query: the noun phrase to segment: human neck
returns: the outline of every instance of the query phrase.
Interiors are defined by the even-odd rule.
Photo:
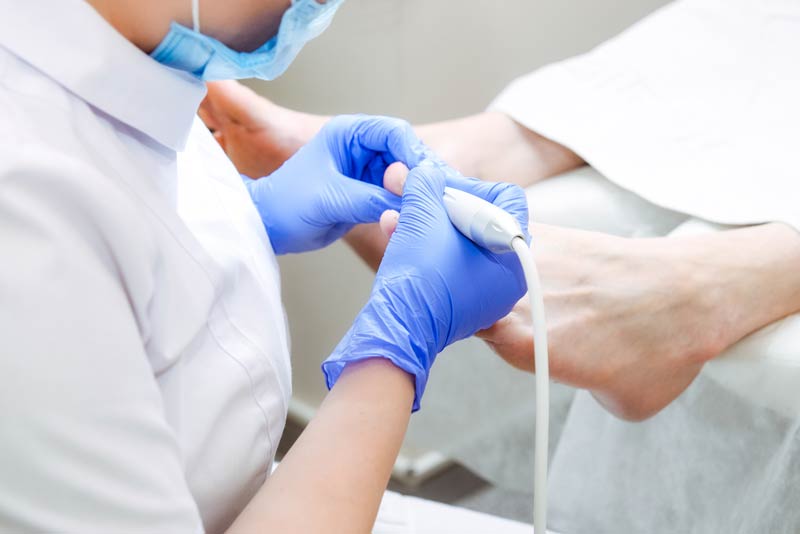
[[[168,33],[170,23],[174,21],[186,25],[191,25],[190,1],[186,0],[161,0],[149,2],[143,2],[139,0],[85,0],[123,36],[146,53],[152,52]]]

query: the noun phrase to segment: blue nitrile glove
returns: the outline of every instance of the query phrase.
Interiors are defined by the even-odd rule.
[[[353,325],[322,367],[329,388],[333,387],[346,364],[376,357],[386,358],[415,377],[416,392],[413,409],[417,411],[434,357],[447,346],[493,324],[508,313],[525,292],[523,273],[514,253],[496,254],[477,247],[453,227],[444,208],[443,195],[445,184],[470,192],[507,210],[519,220],[522,228],[527,229],[528,212],[525,194],[519,187],[507,184],[493,184],[460,177],[450,169],[426,162],[409,172],[405,185],[397,228],[391,238],[377,275],[369,301],[356,318]]]
[[[382,212],[388,209],[399,209],[400,198],[383,189],[383,175],[389,164],[399,161],[410,167],[418,165],[430,151],[417,137],[408,123],[394,118],[358,115],[346,115],[332,118],[312,140],[269,176],[256,180],[242,177],[259,212],[276,254],[310,251],[324,247],[341,237],[356,224],[378,221]]]

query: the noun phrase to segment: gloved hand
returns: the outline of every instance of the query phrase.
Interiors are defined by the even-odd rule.
[[[404,189],[398,225],[390,240],[369,300],[346,335],[322,366],[328,387],[332,387],[348,363],[376,357],[385,358],[415,377],[416,392],[413,409],[418,410],[434,357],[447,346],[493,324],[508,313],[525,292],[523,273],[513,253],[495,254],[477,247],[453,227],[444,208],[443,197],[445,183],[481,197],[505,209],[517,218],[524,229],[528,226],[527,200],[520,187],[507,184],[492,184],[459,176],[451,169],[427,161],[409,172]]]
[[[357,115],[344,115],[331,119],[312,140],[269,176],[256,180],[242,177],[259,212],[276,254],[308,251],[324,247],[341,237],[357,223],[377,222],[383,210],[399,208],[400,198],[382,188],[383,175],[387,166],[399,160],[409,167],[417,166],[429,152],[407,122],[395,118]]]

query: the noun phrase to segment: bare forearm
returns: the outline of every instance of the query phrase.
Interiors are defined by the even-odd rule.
[[[409,421],[415,388],[409,375],[385,360],[376,359],[348,366],[322,405],[316,416],[263,487],[230,529],[231,533],[267,532],[296,533],[318,532],[352,534],[371,532],[378,508]]]
[[[421,139],[451,165],[467,176],[477,177],[485,180],[509,182],[526,187],[543,179],[572,170],[584,164],[580,157],[567,148],[536,133],[519,124],[503,113],[495,112],[485,112],[459,119],[420,126],[415,129]]]

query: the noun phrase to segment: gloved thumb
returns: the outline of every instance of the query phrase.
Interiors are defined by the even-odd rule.
[[[447,219],[443,201],[446,177],[444,171],[439,167],[432,164],[427,166],[424,162],[409,172],[404,186],[398,231],[403,227],[413,228],[422,233],[428,228],[438,224]]]

